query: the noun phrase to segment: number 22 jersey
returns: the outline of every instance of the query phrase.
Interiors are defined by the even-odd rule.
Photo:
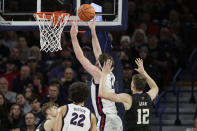
[[[62,127],[62,131],[89,131],[91,126],[91,113],[89,109],[85,107],[80,106],[75,104],[69,104],[68,103],[67,108],[64,118],[63,116]]]

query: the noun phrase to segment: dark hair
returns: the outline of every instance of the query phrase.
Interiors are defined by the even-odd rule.
[[[135,84],[136,90],[141,91],[143,91],[145,89],[146,83],[146,79],[143,75],[139,74],[134,74],[136,75],[133,75],[132,79],[134,86]]]
[[[22,93],[17,93],[16,96],[16,100],[18,96],[21,95],[26,99],[24,94]]]
[[[34,79],[37,78],[41,80],[42,83],[43,81],[43,77],[41,73],[40,72],[36,72],[36,73],[32,75],[33,80]]]
[[[47,114],[46,111],[52,107],[57,105],[56,104],[52,102],[48,102],[44,104],[43,104],[42,108],[42,112],[46,118]]]
[[[48,86],[57,86],[59,89],[60,85],[60,81],[56,78],[54,78],[50,81],[50,85]]]
[[[38,96],[32,96],[29,100],[30,105],[31,104],[36,100],[39,102],[40,102],[40,100]]]
[[[88,98],[89,92],[88,86],[84,83],[82,82],[77,82],[73,83],[71,86],[70,84],[69,91],[69,97],[71,100],[72,101],[78,104],[79,103],[83,102]]]
[[[106,53],[104,53],[100,55],[98,59],[102,67],[103,67],[105,61],[106,62],[108,59],[112,60],[112,66],[114,66],[114,62],[113,57]]]

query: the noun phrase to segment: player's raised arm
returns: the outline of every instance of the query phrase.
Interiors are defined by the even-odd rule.
[[[120,102],[123,103],[123,104],[125,108],[125,110],[126,110],[130,109],[132,102],[132,97],[129,95],[125,93],[123,93],[118,94],[111,92],[107,91],[106,86],[107,75],[114,69],[110,66],[112,66],[112,61],[108,59],[106,63],[105,61],[102,71],[102,76],[100,82],[99,93],[99,97],[112,101],[116,102]]]
[[[92,37],[92,42],[93,50],[95,57],[95,58],[97,61],[99,57],[102,53],[102,51],[100,47],[100,44],[97,37],[96,30],[96,16],[93,21],[94,22],[88,23],[88,24],[91,31]]]
[[[92,76],[96,77],[101,74],[100,70],[95,66],[91,64],[89,60],[85,57],[82,50],[80,46],[77,38],[78,30],[78,26],[73,23],[72,22],[72,26],[70,32],[72,43],[74,52],[76,56],[76,57],[87,72],[91,74]]]
[[[159,91],[159,89],[157,85],[154,80],[150,77],[144,69],[143,64],[143,60],[139,58],[138,57],[135,61],[135,62],[138,66],[137,70],[136,68],[135,70],[141,74],[143,74],[146,78],[146,80],[150,88],[151,88],[147,93],[151,98],[152,100],[155,99],[155,98],[157,95]]]

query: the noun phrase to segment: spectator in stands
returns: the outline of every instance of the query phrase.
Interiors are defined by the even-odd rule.
[[[20,131],[35,131],[36,128],[35,123],[35,117],[33,113],[30,112],[26,114],[25,117],[25,124],[23,127],[22,126]]]
[[[59,84],[52,82],[49,86],[49,88],[48,95],[45,96],[42,102],[42,104],[46,103],[47,102],[51,102],[55,103],[59,106],[61,106],[65,103],[60,99],[59,92],[60,84]]]
[[[179,12],[175,11],[177,10],[172,9],[169,14],[169,21],[168,26],[169,28],[176,27],[178,28],[176,29],[180,29],[181,23],[180,24]]]
[[[13,85],[12,90],[15,91],[17,93],[22,93],[22,90],[23,92],[25,86],[27,86],[30,82],[31,84],[30,73],[30,69],[27,65],[23,65],[25,66],[22,66],[20,71],[20,75],[15,78],[14,79],[12,83],[12,87]]]
[[[60,95],[63,101],[67,104],[68,104],[68,90],[70,85],[74,82],[75,82],[74,77],[74,72],[72,68],[66,68],[64,72],[64,77],[62,78],[61,79],[62,86],[60,88]]]
[[[64,75],[64,70],[69,67],[72,67],[72,63],[73,65],[72,60],[73,60],[71,56],[67,57],[62,57],[62,59],[61,64],[53,68],[50,74],[50,78],[49,81],[55,78],[59,79],[60,80]]]
[[[137,29],[134,33],[131,39],[132,47],[131,46],[130,56],[129,54],[130,60],[129,58],[130,62],[136,61],[134,60],[139,57],[138,53],[139,49],[139,47],[143,45],[143,44],[147,44],[148,42],[147,36],[146,35],[144,31],[145,30],[139,29]]]
[[[117,56],[120,60],[124,60],[125,59],[125,55],[126,55],[121,49],[120,45],[116,44],[117,45],[113,45],[113,50],[112,50],[114,54],[118,55]]]
[[[38,60],[33,56],[29,57],[28,56],[27,63],[27,67],[28,65],[31,71],[31,74],[33,74],[37,72],[44,72],[44,69],[42,69],[38,62]]]
[[[88,79],[88,75],[87,71],[85,71],[82,67],[79,72],[80,77],[79,80],[85,83],[87,83]]]
[[[3,61],[6,61],[9,56],[10,52],[9,48],[3,44],[3,42],[4,38],[2,34],[0,34],[0,54],[3,58]]]
[[[30,105],[32,109],[31,113],[32,112],[34,114],[35,118],[35,123],[36,127],[45,119],[44,115],[42,113],[41,108],[41,104],[40,99],[36,98],[37,97],[32,97],[30,100]]]
[[[9,58],[12,60],[13,60],[17,67],[17,69],[21,69],[20,68],[22,64],[19,57],[19,49],[17,48],[12,48],[11,51]]]
[[[10,103],[15,103],[16,101],[16,93],[8,90],[8,81],[5,77],[1,77],[3,78],[0,78],[0,91],[5,97],[8,101]]]
[[[18,93],[20,94],[17,94],[16,98],[16,102],[19,106],[20,104],[21,109],[22,109],[24,114],[25,114],[31,111],[31,107],[28,102],[24,96],[25,95]]]
[[[158,42],[159,42],[157,37],[155,35],[151,35],[153,36],[150,36],[149,41],[149,45],[150,53],[149,53],[152,58],[154,62],[154,63],[163,68],[166,68],[167,64],[167,62],[164,50],[162,49]]]
[[[17,47],[19,50],[19,58],[22,63],[25,63],[25,61],[26,63],[28,56],[29,58],[30,50],[27,44],[26,38],[22,36],[21,35],[18,39]]]
[[[41,73],[37,72],[38,73],[33,74],[32,78],[33,82],[33,89],[34,93],[38,95],[40,98],[41,100],[48,92],[48,88],[45,84],[43,80],[43,77]]]
[[[23,112],[21,108],[18,104],[13,104],[10,109],[10,112],[8,116],[9,122],[9,126],[10,124],[9,128],[12,130],[19,130],[20,131],[20,129],[19,129],[23,124],[24,121],[23,116]]]
[[[8,131],[9,127],[8,115],[9,107],[7,106],[9,106],[6,99],[2,93],[0,93],[0,130],[3,131]]]
[[[130,52],[131,45],[131,41],[130,37],[125,35],[126,36],[122,36],[120,40],[120,44],[121,52],[120,57],[122,58],[119,60],[129,60],[129,58],[127,54],[131,53]]]
[[[124,89],[128,94],[130,91],[130,87],[133,71],[133,69],[131,63],[128,61],[122,61],[123,67],[123,77]]]
[[[16,65],[14,61],[10,59],[8,59],[5,64],[5,70],[3,72],[5,73],[1,74],[0,73],[0,78],[4,77],[8,80],[9,86],[8,90],[12,90],[12,82],[14,78],[18,75],[19,75],[19,71],[17,69]]]
[[[72,82],[70,83],[74,82],[74,73],[73,69],[68,67],[68,69],[67,67],[64,71],[64,77],[61,78],[61,81],[62,85],[65,85],[67,81],[68,82]],[[70,84],[69,83],[69,85],[70,85]]]
[[[33,86],[30,84],[24,88],[24,93],[25,99],[29,102],[32,98],[33,97],[36,95],[33,93]]]
[[[10,49],[11,50],[17,46],[17,40],[18,36],[16,32],[17,31],[8,31],[6,32],[5,41],[6,44]]]
[[[14,61],[9,59],[9,60],[6,61],[6,69],[4,74],[11,74],[16,72],[17,70],[17,68]]]
[[[36,60],[39,61],[42,59],[41,53],[39,48],[36,46],[32,46],[30,49],[30,58],[31,56],[35,57]]]

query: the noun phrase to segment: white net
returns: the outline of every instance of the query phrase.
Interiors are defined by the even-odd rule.
[[[34,16],[36,20],[38,25],[39,25],[40,35],[40,41],[41,51],[50,52],[54,52],[60,50],[62,50],[61,45],[61,34],[63,30],[65,25],[66,25],[70,15],[63,13],[60,14],[62,15],[58,15],[54,13],[49,15],[44,13],[40,14],[37,14],[37,12]]]

